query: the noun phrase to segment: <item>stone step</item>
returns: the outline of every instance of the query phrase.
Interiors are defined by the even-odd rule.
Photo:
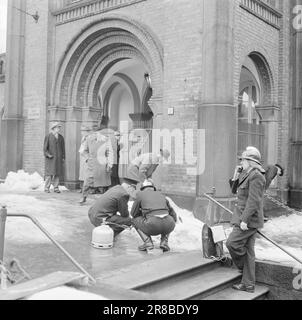
[[[192,273],[188,273],[178,278],[166,285],[162,282],[158,282],[154,284],[150,284],[140,289],[143,292],[155,295],[163,300],[199,300],[216,293],[226,288],[239,281],[242,275],[237,270],[223,267],[216,267],[216,268],[209,270]]]
[[[178,277],[183,277],[187,274],[188,275],[197,272],[200,274],[204,271],[218,267],[220,264],[211,260],[203,259],[201,251],[195,251],[191,252],[181,253],[176,254],[170,253],[156,258],[156,259],[144,262],[136,265],[132,265],[128,267],[107,273],[103,276],[97,278],[98,283],[108,283],[127,289],[142,289],[151,285],[155,285],[157,283],[165,283],[173,281]]]
[[[269,291],[269,289],[268,288],[263,286],[257,285],[254,293],[249,293],[235,290],[230,287],[220,291],[205,298],[202,300],[264,300]]]

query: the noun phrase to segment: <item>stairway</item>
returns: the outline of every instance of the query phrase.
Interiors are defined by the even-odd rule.
[[[236,270],[232,268],[224,267],[221,263],[203,259],[200,251],[194,251],[185,253],[171,253],[158,256],[154,259],[109,273],[97,279],[98,283],[109,284],[133,291],[140,292],[153,299],[162,300],[265,300],[268,292],[267,288],[257,285],[254,294],[244,292],[236,291],[230,287],[235,283],[240,282],[241,274]]]

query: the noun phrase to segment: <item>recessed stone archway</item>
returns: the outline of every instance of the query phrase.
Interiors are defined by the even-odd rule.
[[[116,15],[109,15],[87,26],[80,34],[75,37],[69,45],[57,68],[55,79],[52,90],[52,105],[66,106],[70,105],[74,105],[74,89],[78,92],[83,88],[83,83],[85,83],[85,88],[91,84],[90,79],[94,79],[92,75],[99,71],[98,66],[106,59],[111,56],[116,55],[116,59],[128,59],[127,51],[132,53],[132,57],[140,59],[145,66],[152,79],[154,95],[157,97],[162,97],[163,61],[163,49],[160,43],[149,28],[127,17]],[[87,99],[83,99],[84,104]]]
[[[268,61],[262,53],[256,51],[252,51],[246,56],[241,68],[239,85],[238,122],[238,153],[240,153],[249,145],[254,145],[261,151],[264,163],[276,163],[278,156],[277,148],[278,144],[278,125],[279,109],[275,104],[275,81],[273,75],[272,69]],[[246,118],[244,115],[244,107],[246,110]]]
[[[51,103],[49,120],[59,120],[65,123],[65,131],[67,154],[76,154],[76,157],[67,155],[67,180],[76,183],[78,174],[78,169],[79,128],[82,123],[91,124],[99,119],[103,115],[110,115],[108,108],[111,107],[117,109],[111,114],[129,120],[135,128],[146,126],[150,128],[151,119],[145,122],[145,117],[138,116],[147,110],[144,93],[146,89],[144,76],[147,72],[152,80],[152,96],[148,96],[149,102],[151,97],[153,101],[150,105],[151,109],[156,104],[156,109],[160,110],[162,106],[163,74],[163,48],[158,40],[149,28],[128,17],[117,15],[104,15],[104,17],[90,24],[74,37],[72,41],[68,46],[57,67],[51,93]],[[119,126],[114,121],[114,128],[119,130]],[[128,61],[132,65],[127,68]]]

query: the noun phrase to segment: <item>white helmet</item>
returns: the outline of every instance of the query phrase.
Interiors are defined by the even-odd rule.
[[[156,190],[154,183],[152,179],[146,179],[142,184],[141,191],[142,191],[147,188],[154,188],[152,189]]]
[[[252,161],[260,165],[261,165],[261,155],[260,151],[257,148],[250,146],[249,147],[248,146],[244,152],[243,152],[241,157],[239,157],[240,160],[245,159],[251,161]]]

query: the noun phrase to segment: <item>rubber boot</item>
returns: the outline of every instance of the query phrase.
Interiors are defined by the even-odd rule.
[[[138,248],[139,251],[146,251],[154,249],[154,244],[153,246],[152,238],[149,236],[148,236],[140,230],[138,229],[136,229],[136,230],[143,241],[144,243],[140,246]]]
[[[162,252],[166,252],[170,251],[170,247],[168,245],[168,241],[169,235],[161,235],[160,248],[164,251]]]

